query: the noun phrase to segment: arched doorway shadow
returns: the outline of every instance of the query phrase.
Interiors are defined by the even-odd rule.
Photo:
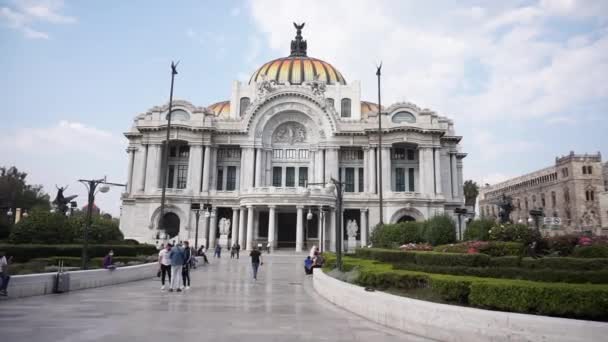
[[[394,213],[391,218],[390,222],[395,223],[413,221],[423,221],[425,218],[423,214],[418,210],[414,208],[402,208]]]
[[[413,217],[409,215],[402,215],[397,221],[397,223],[408,222],[415,221],[417,220]]]
[[[169,238],[173,238],[177,236],[179,234],[180,228],[180,221],[179,217],[175,213],[169,212],[163,215],[163,224],[165,228],[165,232],[168,236]]]

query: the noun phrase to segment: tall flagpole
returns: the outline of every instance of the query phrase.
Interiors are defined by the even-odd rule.
[[[382,174],[382,132],[381,117],[382,113],[381,106],[381,72],[382,64],[381,62],[377,69],[376,73],[378,82],[378,152],[377,150],[378,166],[376,174],[378,178],[379,210],[380,219],[379,224],[382,225],[383,223],[383,197]]]
[[[161,168],[162,182],[162,188],[160,209],[158,229],[165,231],[164,220],[164,214],[166,195],[167,177],[167,173],[169,152],[170,132],[172,112],[172,105],[174,82],[174,78],[178,73],[176,68],[179,63],[179,60],[177,63],[171,62],[171,77],[170,96],[168,112],[167,117],[167,128],[166,139],[163,146],[163,160]]]

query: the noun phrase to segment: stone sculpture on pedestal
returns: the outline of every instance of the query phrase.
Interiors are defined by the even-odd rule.
[[[219,223],[220,237],[220,238],[219,242],[220,246],[224,246],[229,249],[230,247],[228,240],[228,234],[230,233],[230,229],[231,223],[230,219],[225,218],[221,218]]]
[[[354,220],[349,220],[347,224],[347,235],[348,237],[347,252],[351,253],[355,253],[354,252],[357,246],[356,235],[357,235],[358,227],[357,222]]]

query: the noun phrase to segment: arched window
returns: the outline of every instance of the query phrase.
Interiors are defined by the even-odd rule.
[[[351,116],[351,100],[347,98],[345,98],[341,100],[341,117],[346,118],[350,118]]]
[[[586,166],[582,166],[582,172],[583,174],[587,174],[587,167]]]
[[[327,98],[326,101],[327,101],[327,105],[331,107],[331,108],[335,108],[335,102],[333,98]]]
[[[177,109],[172,111],[171,118],[172,121],[188,121],[190,120],[190,116],[186,111],[181,109]],[[167,114],[165,118],[165,120],[168,120],[169,115]]]
[[[239,115],[242,117],[249,106],[250,102],[250,100],[248,97],[244,97],[240,99],[240,110]]]
[[[415,117],[412,113],[404,111],[396,113],[392,117],[392,122],[395,123],[404,123],[402,122],[409,123],[413,123],[417,122]]]

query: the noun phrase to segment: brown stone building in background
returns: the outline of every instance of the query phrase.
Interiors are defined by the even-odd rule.
[[[511,214],[511,219],[515,222],[528,222],[530,216],[529,212],[533,209],[542,209],[545,217],[553,217],[558,219],[541,220],[543,231],[550,235],[558,235],[577,232],[590,232],[597,235],[608,235],[608,163],[602,164],[600,153],[594,154],[576,154],[571,151],[569,155],[555,158],[555,165],[493,185],[481,186],[479,196],[479,209],[482,217],[498,217],[498,209],[497,204],[503,194],[512,197],[514,209]]]

